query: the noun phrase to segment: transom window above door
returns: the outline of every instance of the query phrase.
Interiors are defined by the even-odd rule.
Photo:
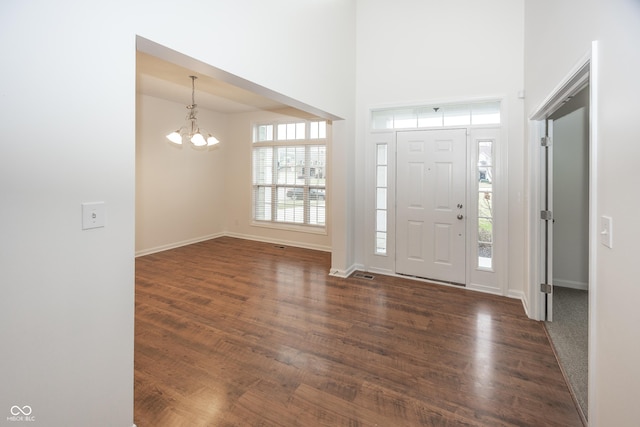
[[[494,125],[501,123],[500,111],[501,107],[500,101],[484,101],[476,103],[430,105],[406,108],[379,109],[371,111],[371,130],[409,129],[432,128],[455,126]]]

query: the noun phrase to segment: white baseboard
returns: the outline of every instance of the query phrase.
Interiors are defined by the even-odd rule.
[[[280,239],[275,239],[267,238],[260,236],[251,235],[238,233],[227,233],[221,234],[224,236],[248,240],[281,245],[285,246],[296,247],[307,249],[316,250],[326,252],[331,252],[331,248],[323,245],[318,245],[295,241],[291,241]]]
[[[317,245],[278,239],[271,239],[257,236],[235,233],[218,233],[209,235],[155,247],[136,251],[135,256],[138,257],[160,252],[204,241],[227,236],[242,239],[293,247],[316,250],[326,252],[331,252],[331,248],[323,245]]]
[[[375,274],[379,274],[389,276],[395,276],[395,272],[389,269],[384,269],[378,268],[372,267],[374,268],[366,269],[367,272]],[[365,270],[363,266],[362,268],[363,272]]]
[[[224,233],[219,233],[186,240],[167,244],[151,248],[136,251],[135,256],[138,257],[147,255],[172,249],[216,238],[224,236]]]
[[[466,287],[466,289],[494,295],[503,296],[503,292],[500,288],[483,285],[478,284],[474,283],[469,283]]]
[[[530,319],[537,320],[537,317],[532,314],[530,306],[529,301],[525,294],[523,292],[521,300],[526,316]]]
[[[583,290],[588,290],[589,288],[588,283],[568,280],[558,279],[554,278],[553,281],[553,285],[556,286],[574,289]]]
[[[519,299],[521,301],[524,311],[528,318],[533,319],[535,318],[531,316],[528,300],[524,292],[519,290],[508,290],[507,295],[507,297],[515,299]]]
[[[362,266],[356,265],[355,264],[344,270],[335,268],[331,268],[330,271],[329,275],[332,276],[343,278],[347,278],[348,277],[356,271],[362,269]]]
[[[507,297],[515,299],[523,300],[524,302],[524,292],[519,290],[508,290],[507,295]]]

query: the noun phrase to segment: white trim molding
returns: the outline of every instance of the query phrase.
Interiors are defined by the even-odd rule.
[[[167,244],[138,251],[135,253],[135,257],[139,257],[165,251],[192,244],[224,236],[224,233],[218,233],[181,241]]]

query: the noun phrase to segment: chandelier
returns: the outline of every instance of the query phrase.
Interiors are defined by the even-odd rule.
[[[186,124],[179,129],[167,135],[166,136],[168,140],[175,144],[182,145],[185,139],[189,141],[194,147],[203,147],[212,146],[218,144],[220,141],[204,129],[200,128],[197,122],[197,105],[195,102],[195,81],[198,76],[189,76],[192,81],[192,103],[185,107],[190,111],[186,117]]]

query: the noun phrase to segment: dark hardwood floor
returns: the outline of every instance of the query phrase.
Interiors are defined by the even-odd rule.
[[[520,301],[449,287],[378,275],[372,280],[353,278],[343,279],[328,276],[331,256],[327,253],[230,238],[220,238],[136,259],[135,382],[135,422],[138,427],[191,426],[577,426],[582,424],[541,323],[526,318]]]

